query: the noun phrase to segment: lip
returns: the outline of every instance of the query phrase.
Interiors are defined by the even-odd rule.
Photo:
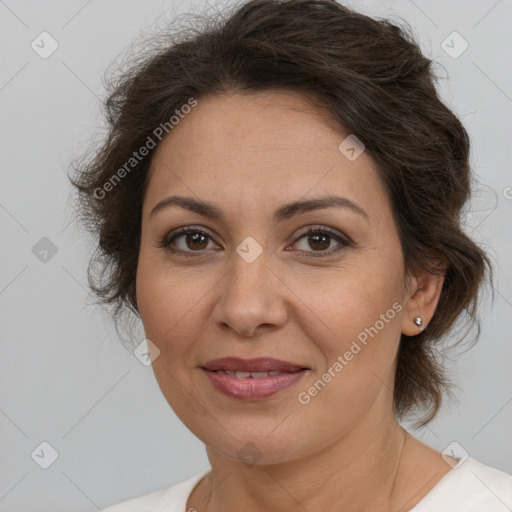
[[[221,370],[259,372],[279,371],[286,372],[296,372],[303,369],[309,369],[301,365],[292,363],[282,360],[264,357],[252,359],[243,359],[235,357],[226,357],[209,361],[201,367],[207,370],[214,371]]]
[[[265,399],[291,386],[301,379],[309,369],[301,365],[296,364],[272,358],[261,358],[245,360],[239,358],[230,357],[212,360],[201,367],[202,372],[206,375],[215,389],[227,396],[239,400],[252,401]],[[253,372],[265,372],[278,371],[283,373],[265,377],[248,377],[242,378],[219,372],[218,370]]]

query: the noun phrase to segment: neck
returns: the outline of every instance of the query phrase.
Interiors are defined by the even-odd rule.
[[[395,484],[400,475],[400,462],[404,449],[407,434],[398,424],[393,416],[373,418],[371,414],[347,433],[319,451],[301,458],[275,464],[247,466],[231,459],[208,447],[207,452],[212,469],[210,487],[198,505],[198,510],[209,512],[233,512],[240,509],[255,512],[272,510],[277,512],[312,510],[390,510],[391,504],[397,499],[394,495]]]

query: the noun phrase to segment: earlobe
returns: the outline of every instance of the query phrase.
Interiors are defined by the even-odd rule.
[[[426,329],[434,314],[439,301],[444,281],[444,274],[436,275],[425,271],[424,273],[414,278],[414,282],[410,296],[405,302],[404,313],[402,323],[402,334],[409,336],[415,336]]]

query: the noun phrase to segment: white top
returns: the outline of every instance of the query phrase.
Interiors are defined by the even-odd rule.
[[[510,512],[512,508],[512,476],[468,457],[459,461],[410,512]],[[161,489],[105,508],[102,512],[188,512],[185,507],[189,496],[196,485],[211,469],[203,471],[188,479],[167,488]]]

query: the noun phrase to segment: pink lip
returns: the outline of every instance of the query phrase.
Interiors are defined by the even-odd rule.
[[[243,371],[271,371],[296,372],[305,368],[303,365],[295,364],[285,361],[266,357],[251,359],[243,359],[235,357],[226,357],[209,361],[201,367],[205,369],[215,371],[220,370]]]
[[[210,361],[200,368],[218,391],[232,398],[243,400],[257,400],[269,397],[287,388],[295,383],[309,370],[303,366],[271,358],[262,358],[246,360],[229,357]],[[217,370],[223,370],[253,372],[263,372],[278,371],[283,373],[266,377],[254,377],[240,378],[222,373]]]
[[[256,400],[266,398],[290,386],[302,377],[307,370],[302,370],[292,373],[285,373],[273,376],[254,378],[250,377],[246,378],[238,378],[225,374],[207,370],[203,368],[202,370],[210,380],[210,381],[217,390],[230,397],[243,400]]]

